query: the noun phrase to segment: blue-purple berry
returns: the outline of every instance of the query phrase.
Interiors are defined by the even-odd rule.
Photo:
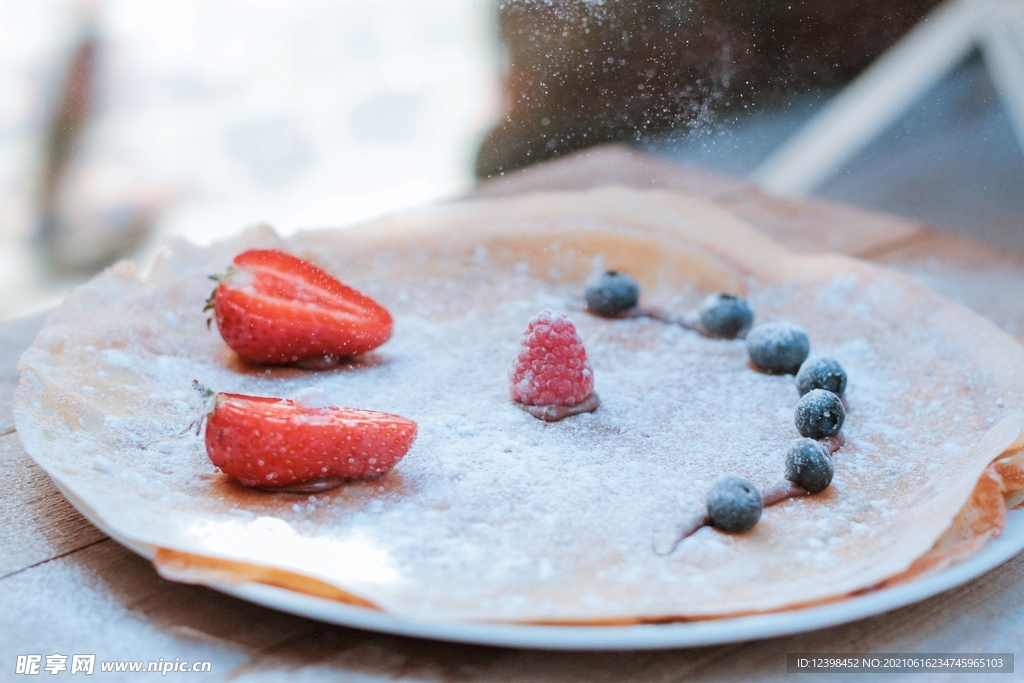
[[[787,452],[785,460],[785,475],[786,479],[798,485],[811,494],[819,493],[831,484],[834,474],[834,468],[831,456],[825,447],[819,442],[809,438],[803,438],[793,441]]]
[[[701,326],[708,335],[721,338],[732,339],[748,331],[753,323],[753,313],[747,301],[743,298],[731,294],[717,293],[709,296],[704,300],[699,310]]]
[[[796,373],[810,352],[810,343],[806,332],[798,326],[788,322],[775,322],[756,326],[747,334],[746,342],[750,360],[759,368],[772,374],[787,374]]]
[[[709,521],[715,527],[730,533],[743,533],[753,528],[761,517],[764,504],[762,495],[750,481],[738,475],[729,474],[721,477],[714,482],[706,497],[706,504]]]
[[[796,378],[797,387],[801,396],[814,389],[823,389],[839,396],[843,395],[847,386],[847,374],[839,363],[831,357],[819,356],[807,360],[801,366]]]
[[[798,431],[802,436],[814,439],[819,439],[834,436],[841,430],[845,419],[845,410],[840,398],[831,392],[821,389],[813,389],[803,396],[796,405],[794,421]]]
[[[640,291],[638,282],[634,278],[627,274],[614,271],[606,271],[590,281],[585,289],[585,299],[590,312],[603,317],[615,317],[636,306],[639,300]]]

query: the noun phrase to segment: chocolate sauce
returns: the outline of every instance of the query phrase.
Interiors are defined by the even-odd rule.
[[[599,405],[599,398],[596,392],[592,393],[580,403],[573,406],[547,405],[528,405],[518,402],[514,402],[518,407],[539,419],[549,422],[559,421],[569,416],[596,411]]]
[[[766,488],[762,493],[764,507],[766,508],[791,498],[809,495],[807,491],[798,485],[787,480],[780,480]],[[694,533],[709,522],[706,513],[696,513],[691,517],[685,519],[678,528],[679,536],[668,552],[658,554],[667,555],[671,554],[683,540]],[[841,432],[835,436],[818,440],[832,455],[845,444],[845,438]]]

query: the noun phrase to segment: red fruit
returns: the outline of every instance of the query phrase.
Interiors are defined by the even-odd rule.
[[[222,393],[217,393],[213,410],[207,417],[205,440],[209,459],[225,473],[247,486],[276,489],[306,484],[335,484],[341,481],[376,477],[389,470],[407,453],[418,431],[415,422],[396,415],[373,411],[339,407],[312,408],[299,405],[289,400]]]
[[[281,364],[331,360],[369,351],[383,344],[391,335],[393,323],[390,313],[372,299],[349,287],[311,263],[277,250],[249,250],[235,257],[233,265],[220,282],[207,306],[213,308],[218,328],[225,342],[245,360],[254,363]]]
[[[510,387],[512,399],[527,405],[546,405],[573,406],[581,403],[593,392],[594,382],[593,373],[581,340],[571,320],[563,314],[546,309],[536,314],[529,322],[522,338],[519,352],[509,372]]]

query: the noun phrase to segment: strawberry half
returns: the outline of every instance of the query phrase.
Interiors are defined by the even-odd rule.
[[[288,400],[218,392],[215,398],[213,410],[207,417],[205,441],[209,460],[225,473],[247,486],[298,491],[322,490],[349,480],[372,478],[386,473],[405,455],[415,439],[417,426],[415,422],[396,415],[374,411],[336,407],[316,408],[303,406]]]
[[[372,350],[385,342],[392,333],[393,321],[389,312],[372,299],[345,285],[329,274],[307,261],[277,250],[249,250],[236,256],[227,274],[219,278],[219,284],[207,304],[207,309],[212,308],[222,339],[247,362],[268,364],[292,364],[310,361],[327,362]]]

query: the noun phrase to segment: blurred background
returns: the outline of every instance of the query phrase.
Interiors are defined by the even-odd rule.
[[[175,235],[204,244],[259,222],[282,231],[343,225],[405,208],[466,196],[477,183],[595,144],[622,143],[677,163],[745,177],[770,192],[786,195],[810,194],[901,215],[1024,254],[1024,4],[1017,0],[863,0],[827,3],[693,0],[238,0],[157,2],[153,0],[0,0],[0,321],[54,306],[70,287],[121,257],[150,263],[162,239]]]
[[[89,3],[66,0],[0,0],[0,320],[55,305],[72,284],[123,255],[150,260],[160,238],[173,235],[204,243],[263,221],[286,233],[301,228],[336,226],[467,192],[473,185],[473,161],[482,135],[498,114],[498,71],[493,4],[474,0],[175,0],[115,0]]]

